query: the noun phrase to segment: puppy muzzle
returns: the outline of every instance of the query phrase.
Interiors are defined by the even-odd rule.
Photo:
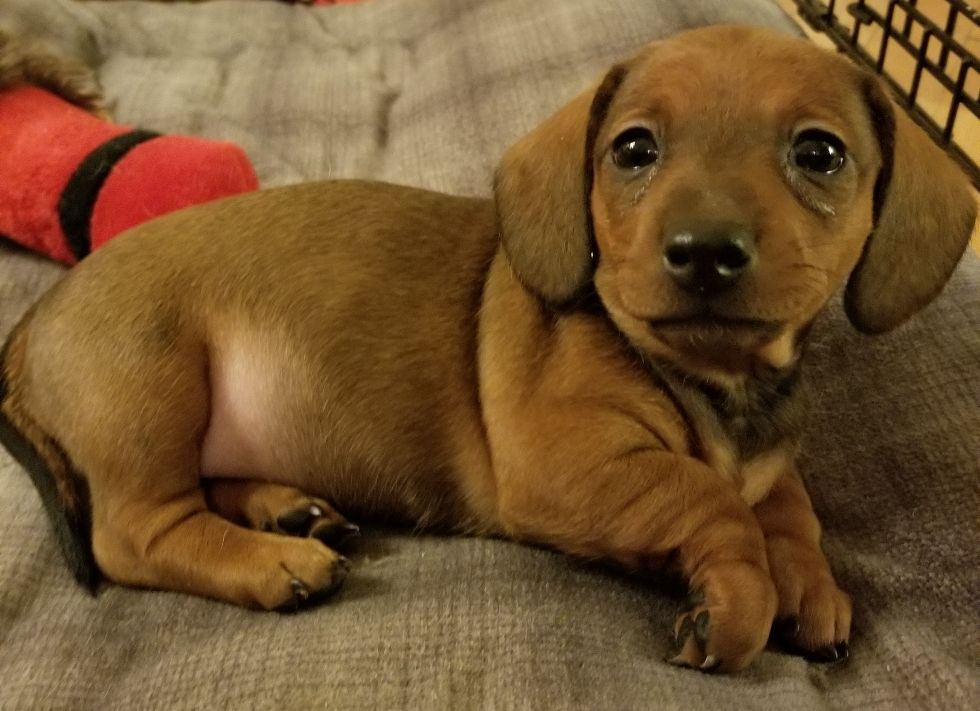
[[[663,267],[672,280],[682,291],[702,299],[711,299],[731,289],[753,269],[756,261],[755,239],[753,233],[743,226],[731,223],[712,222],[676,226],[666,236],[663,243]]]

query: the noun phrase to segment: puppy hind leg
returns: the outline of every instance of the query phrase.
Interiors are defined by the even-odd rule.
[[[209,510],[199,470],[200,455],[197,434],[202,429],[204,409],[193,399],[177,398],[161,406],[158,414],[130,427],[116,449],[87,450],[85,470],[90,473],[93,527],[92,540],[96,560],[108,579],[122,584],[190,593],[252,608],[291,610],[323,599],[339,587],[350,567],[346,560],[316,539],[288,537],[244,528]]]
[[[242,528],[207,510],[199,492],[152,508],[141,502],[131,502],[117,509],[117,517],[134,522],[125,533],[117,527],[96,526],[93,532],[93,542],[97,561],[107,577],[122,584],[184,592],[226,601],[246,607],[290,611],[325,598],[339,587],[350,568],[347,561],[315,539],[286,537]]]
[[[338,547],[359,533],[359,527],[348,521],[325,500],[311,496],[293,487],[257,480],[219,478],[202,480],[210,510],[231,521],[250,528],[293,536],[314,538],[331,547]]]
[[[59,390],[78,393],[53,419],[54,428],[90,484],[93,553],[106,578],[122,584],[190,593],[255,608],[290,610],[320,600],[336,589],[347,574],[349,563],[316,539],[287,537],[243,528],[209,511],[200,473],[201,442],[207,426],[210,394],[204,349],[191,339],[173,339],[164,351],[147,341],[117,352],[113,371],[84,361],[86,377],[78,378],[75,371],[58,368]]]

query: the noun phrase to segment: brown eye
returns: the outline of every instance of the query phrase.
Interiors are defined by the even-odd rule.
[[[613,143],[612,152],[612,158],[615,165],[623,170],[639,170],[656,162],[659,157],[659,150],[652,133],[646,128],[635,127],[628,129],[615,138]]]
[[[796,138],[791,149],[791,160],[798,167],[808,172],[829,175],[838,172],[843,166],[845,162],[845,148],[843,142],[834,135],[824,131],[815,129],[802,131]]]

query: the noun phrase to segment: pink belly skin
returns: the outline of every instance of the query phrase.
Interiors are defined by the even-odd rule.
[[[275,381],[276,367],[282,368],[283,363],[277,363],[265,343],[254,342],[250,344],[237,343],[212,355],[210,368],[211,406],[209,424],[203,440],[201,454],[201,471],[203,476],[279,480],[284,473],[274,460],[274,423],[283,398],[282,390]]]

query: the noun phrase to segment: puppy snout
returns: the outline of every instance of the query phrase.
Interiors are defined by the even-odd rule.
[[[664,268],[677,285],[685,291],[699,296],[708,297],[719,294],[734,286],[754,265],[756,253],[754,235],[744,227],[728,224],[703,224],[686,226],[671,230],[664,241],[663,254]]]

